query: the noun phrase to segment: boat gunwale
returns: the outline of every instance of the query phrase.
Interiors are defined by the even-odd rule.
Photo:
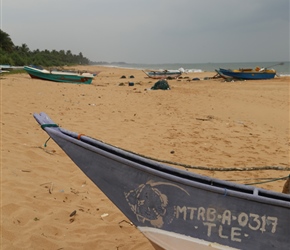
[[[114,160],[125,164],[143,171],[148,172],[169,180],[186,185],[229,196],[233,196],[237,198],[241,198],[257,202],[286,207],[286,208],[290,208],[290,199],[289,195],[251,186],[249,186],[232,182],[209,177],[179,169],[173,167],[162,163],[151,160],[147,158],[114,146],[108,144],[88,136],[82,135],[79,139],[79,134],[60,127],[45,127],[44,129],[49,135],[53,134],[67,141]],[[45,124],[44,120],[38,115],[34,114],[34,116],[40,124]],[[54,123],[49,119],[52,125]]]

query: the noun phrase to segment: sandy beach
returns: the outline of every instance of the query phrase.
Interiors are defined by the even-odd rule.
[[[215,76],[215,72],[188,73],[178,80],[168,80],[171,90],[149,90],[157,80],[147,78],[141,70],[115,68],[96,66],[78,66],[79,70],[101,71],[91,85],[49,82],[30,78],[29,74],[1,75],[1,235],[1,249],[13,250],[20,249],[106,249],[131,250],[155,249],[152,245],[80,170],[51,139],[45,146],[48,136],[33,118],[33,113],[45,112],[61,127],[96,138],[108,143],[149,157],[196,166],[205,166],[211,168],[242,168],[272,166],[290,167],[289,152],[290,143],[289,128],[289,94],[290,77],[281,77],[268,80],[226,82],[221,79],[194,81],[190,79]],[[255,186],[278,192],[282,191],[285,179],[261,184],[261,178],[281,178],[289,175],[290,171],[265,170],[255,171],[219,171],[189,170],[203,175],[246,184],[251,183]],[[128,82],[134,82],[134,86],[129,86]]]

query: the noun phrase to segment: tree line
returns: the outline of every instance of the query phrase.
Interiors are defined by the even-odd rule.
[[[20,46],[16,46],[11,39],[10,35],[0,29],[0,65],[8,65],[21,66],[34,64],[35,65],[40,65],[46,67],[55,66],[76,65],[78,64],[87,65],[91,62],[89,59],[83,56],[81,52],[77,55],[73,54],[70,50],[64,51],[66,50],[55,51],[57,50],[48,51],[50,50],[43,50],[41,51],[38,49],[31,51],[28,46],[24,43]]]

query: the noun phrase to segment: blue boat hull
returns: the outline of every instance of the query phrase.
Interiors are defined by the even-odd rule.
[[[222,69],[220,68],[217,72],[226,77],[229,77],[237,79],[251,80],[270,79],[274,78],[276,74],[276,72],[268,72],[250,71],[243,71],[237,72],[232,70]]]
[[[41,70],[36,68],[25,66],[24,69],[31,77],[32,78],[57,82],[75,83],[82,84],[91,84],[93,79],[93,76],[87,76],[74,73],[59,72],[55,71],[54,72],[50,72],[46,70]]]
[[[249,186],[237,184],[195,174],[152,161],[145,158],[109,145],[95,139],[60,128],[44,113],[34,114],[35,119],[49,135],[64,151],[72,160],[104,193],[145,236],[156,244],[165,249],[261,249],[273,249],[286,250],[290,249],[290,239],[289,235],[290,227],[290,196],[285,194],[273,192]]]

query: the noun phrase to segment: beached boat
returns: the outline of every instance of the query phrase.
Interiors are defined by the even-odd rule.
[[[155,79],[173,79],[178,77],[181,76],[182,72],[179,70],[168,70],[152,71],[147,71],[143,70],[144,73],[149,77]]]
[[[235,70],[229,69],[225,69],[221,68],[218,70],[216,70],[217,73],[224,78],[231,78],[247,80],[254,80],[267,79],[271,79],[275,77],[276,73],[277,72],[273,69],[269,69],[263,68],[262,69],[258,67],[254,69],[233,69]]]
[[[0,65],[0,71],[2,71],[2,73],[10,72],[11,71],[15,70],[19,70],[23,69],[23,66],[18,66],[4,65]]]
[[[30,66],[24,66],[24,70],[33,78],[44,80],[47,80],[57,82],[77,83],[80,84],[91,84],[94,77],[94,74],[88,73],[84,73],[68,72],[64,71],[52,70],[43,69],[42,67]]]
[[[265,250],[269,249],[290,250],[290,195],[270,191],[250,186],[229,182],[207,177],[165,165],[113,146],[85,135],[69,131],[58,126],[44,113],[33,115],[42,128],[64,151],[72,160],[148,239],[155,244],[165,249],[211,249],[261,249]]]

